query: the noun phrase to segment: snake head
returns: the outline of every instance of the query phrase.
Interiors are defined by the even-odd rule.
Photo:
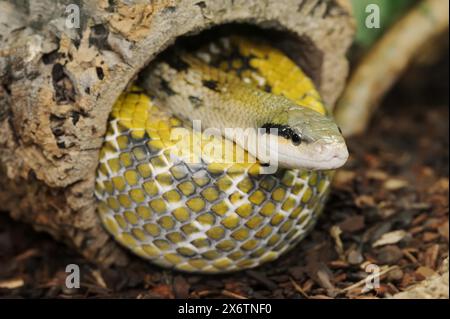
[[[290,107],[281,114],[279,114],[269,123],[263,124],[266,134],[277,134],[277,150],[269,150],[268,154],[278,157],[269,159],[272,163],[277,162],[279,167],[300,169],[319,170],[335,169],[344,165],[348,158],[349,154],[345,141],[338,126],[331,117],[327,116],[308,108],[295,105]]]

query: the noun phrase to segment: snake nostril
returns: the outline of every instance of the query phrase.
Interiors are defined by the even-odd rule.
[[[324,155],[326,155],[330,153],[331,149],[330,145],[326,143],[319,143],[321,144],[317,144],[316,147],[315,151],[319,154]]]

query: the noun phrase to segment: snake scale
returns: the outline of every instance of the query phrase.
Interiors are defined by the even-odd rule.
[[[160,266],[183,271],[203,273],[219,273],[251,268],[275,259],[290,249],[307,235],[322,211],[328,193],[333,170],[344,163],[348,155],[343,139],[327,111],[313,83],[294,62],[281,51],[261,40],[228,35],[215,40],[191,52],[174,51],[152,63],[144,75],[141,87],[133,86],[121,95],[113,107],[97,171],[96,188],[99,215],[105,227],[117,241],[138,255]],[[213,127],[223,128],[223,126],[263,128],[264,136],[273,136],[273,127],[279,144],[280,166],[270,174],[263,173],[272,157],[263,158],[253,148],[243,145],[252,140],[238,135],[234,138],[225,134],[202,135],[202,129]],[[191,122],[201,118],[201,129],[196,129]]]

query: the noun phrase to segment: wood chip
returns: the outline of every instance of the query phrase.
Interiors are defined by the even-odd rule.
[[[0,288],[7,289],[16,289],[22,287],[24,284],[24,280],[21,278],[11,278],[13,279],[9,279],[0,281]]]
[[[167,299],[173,299],[174,297],[173,291],[171,286],[164,284],[162,284],[152,288],[150,292],[159,296],[162,298]]]
[[[403,276],[404,276],[404,272],[399,268],[395,269],[394,269],[388,273],[387,278],[390,281],[398,281],[402,280]]]
[[[40,255],[39,250],[35,249],[29,249],[24,252],[18,255],[14,258],[16,262],[22,262],[28,259]]]
[[[347,261],[350,263],[348,264],[357,265],[363,262],[364,260],[364,259],[360,251],[352,249],[347,254]]]
[[[409,232],[411,235],[415,235],[421,233],[424,229],[424,227],[422,226],[417,226],[415,227],[414,227],[410,229],[409,228]]]
[[[336,225],[331,227],[330,232],[331,237],[334,239],[336,251],[343,260],[344,258],[344,250],[342,241],[340,237],[340,236],[342,233],[342,231],[339,226]]]
[[[331,281],[330,274],[332,274],[327,267],[324,266],[323,268],[318,270],[316,274],[317,280],[319,285],[326,290],[328,296],[333,297],[337,296],[338,292],[338,290]]]
[[[415,271],[416,277],[419,280],[423,280],[427,278],[436,274],[436,272],[432,269],[428,267],[422,266],[421,266]]]
[[[425,251],[424,258],[424,263],[427,267],[435,269],[436,267],[437,259],[439,251],[439,245],[437,244],[435,244],[431,246]]]
[[[412,226],[416,226],[423,223],[428,217],[428,214],[422,213],[424,214],[421,214],[414,218],[412,222],[411,223]]]
[[[248,299],[247,297],[246,297],[233,292],[225,290],[222,290],[221,293],[222,295],[233,298],[238,299],[243,299],[241,300]]]
[[[189,293],[190,285],[183,276],[178,275],[174,277],[173,284],[173,288],[175,295],[176,299],[177,298],[185,299],[189,297]]]
[[[311,295],[310,299],[333,299],[332,297],[325,295],[320,294],[312,296]]]
[[[389,245],[381,248],[378,253],[377,256],[378,261],[383,264],[394,264],[398,262],[403,256],[403,252],[402,251],[398,246],[393,245]]]
[[[372,197],[374,196],[366,195],[361,195],[355,198],[355,203],[357,207],[361,208],[370,207],[374,207],[375,205],[375,199]]]
[[[272,281],[266,277],[264,273],[257,271],[252,270],[248,270],[247,273],[249,275],[261,283],[269,289],[272,290],[276,289],[278,286]]]
[[[356,216],[351,216],[347,217],[344,221],[338,224],[338,225],[343,232],[353,233],[361,230],[364,229],[365,225],[365,219],[363,215],[354,215]]]
[[[401,179],[391,178],[384,182],[383,186],[385,189],[393,191],[401,189],[407,187],[409,184],[409,182]]]
[[[105,282],[104,278],[102,276],[101,272],[98,270],[92,270],[91,273],[97,284],[99,286],[102,288],[106,289],[108,288],[106,283]]]
[[[392,244],[398,243],[400,241],[407,235],[407,232],[403,230],[398,230],[394,231],[383,234],[381,238],[376,241],[372,244],[372,247],[377,247]]]
[[[328,263],[328,266],[332,268],[348,268],[350,266],[349,263],[343,260],[333,260]]]
[[[448,220],[438,228],[439,235],[440,234],[448,243],[449,241],[449,224]]]
[[[370,179],[379,180],[383,181],[387,179],[389,175],[385,172],[380,170],[374,169],[370,169],[372,170],[368,170],[366,174],[366,177]]]
[[[321,286],[322,287],[328,290],[332,290],[336,288],[334,286],[331,282],[330,277],[327,271],[321,269],[317,271],[317,275],[318,281]]]
[[[335,185],[337,187],[342,186],[349,183],[350,182],[356,177],[356,173],[353,171],[341,169],[339,170],[338,170],[333,180],[333,185]]]
[[[295,279],[297,280],[302,278],[305,272],[304,268],[299,266],[295,266],[297,267],[290,267],[288,271],[291,276]]]
[[[425,232],[422,236],[422,240],[425,242],[429,242],[434,241],[439,237],[439,235],[438,233],[430,232]]]
[[[307,293],[311,290],[314,285],[314,281],[311,279],[309,279],[303,284],[302,289],[305,293]]]
[[[349,286],[343,289],[341,289],[341,292],[344,292],[351,291],[362,286],[367,282],[368,278],[365,278],[361,280],[352,285]],[[391,271],[398,268],[398,266],[392,266],[381,270],[377,275],[378,275],[381,280],[381,277],[385,275]],[[361,292],[365,292],[363,291],[361,290]]]
[[[413,255],[412,254],[410,250],[406,249],[402,250],[402,251],[405,257],[409,259],[413,264],[417,264],[418,262],[417,258]]]
[[[309,298],[308,296],[302,288],[301,288],[291,277],[290,280],[295,290],[300,293],[303,297],[307,299]]]
[[[335,276],[334,278],[334,282],[337,283],[339,283],[346,280],[347,278],[347,274],[344,272],[340,274]]]
[[[405,273],[400,284],[401,287],[406,287],[410,286],[416,282],[416,277],[414,273]]]

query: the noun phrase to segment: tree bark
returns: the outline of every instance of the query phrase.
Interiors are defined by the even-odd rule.
[[[0,2],[0,210],[9,212],[13,218],[30,223],[38,230],[44,231],[73,247],[91,261],[107,266],[112,264],[125,265],[130,258],[103,229],[96,214],[96,204],[93,194],[96,168],[109,113],[114,102],[120,93],[155,56],[182,35],[198,33],[211,27],[228,23],[248,23],[264,29],[273,29],[284,35],[284,46],[289,54],[300,63],[314,80],[327,104],[332,107],[343,88],[348,71],[345,55],[353,37],[354,26],[347,0],[264,0],[193,1],[189,0],[141,1],[85,1],[24,0]],[[75,2],[80,10],[80,28],[70,28],[70,4]]]

